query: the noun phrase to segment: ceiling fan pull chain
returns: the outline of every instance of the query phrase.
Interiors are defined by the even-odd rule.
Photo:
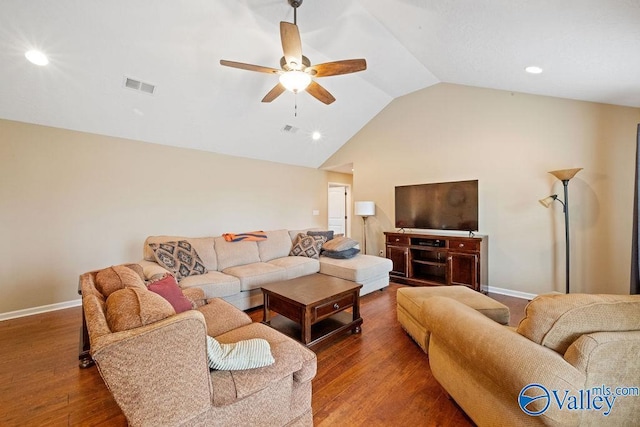
[[[294,117],[297,117],[297,92],[294,92]]]

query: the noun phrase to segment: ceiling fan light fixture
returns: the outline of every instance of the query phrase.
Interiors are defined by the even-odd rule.
[[[311,76],[305,72],[293,70],[282,73],[279,78],[280,83],[288,90],[292,92],[296,93],[300,91],[304,91],[311,82]]]

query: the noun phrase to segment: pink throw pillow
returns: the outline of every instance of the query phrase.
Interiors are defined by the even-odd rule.
[[[167,300],[173,307],[176,313],[180,313],[192,309],[192,304],[190,300],[184,296],[175,279],[173,276],[167,274],[165,277],[152,283],[148,287],[149,290],[158,294]]]

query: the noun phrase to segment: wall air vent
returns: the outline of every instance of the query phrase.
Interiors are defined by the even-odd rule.
[[[144,82],[125,76],[124,79],[124,87],[145,93],[152,95],[154,94],[156,86],[152,84]]]
[[[299,128],[295,127],[291,125],[285,125],[282,129],[281,128],[282,132],[294,134],[298,132]]]

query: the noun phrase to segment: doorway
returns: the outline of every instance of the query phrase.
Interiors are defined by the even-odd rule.
[[[335,234],[342,234],[345,236],[350,237],[351,219],[351,186],[347,184],[337,183],[329,183],[328,194],[328,229],[333,230]]]

